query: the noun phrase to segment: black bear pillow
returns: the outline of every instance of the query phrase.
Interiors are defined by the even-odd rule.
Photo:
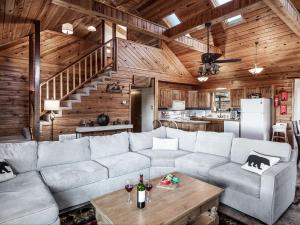
[[[0,160],[0,182],[6,181],[15,177],[17,176],[13,173],[13,172],[12,168],[10,166],[5,160],[1,159]]]
[[[276,157],[274,157],[258,153],[254,151],[251,151],[248,157],[246,163],[241,168],[258,174],[261,175],[268,169],[280,161],[280,158]]]

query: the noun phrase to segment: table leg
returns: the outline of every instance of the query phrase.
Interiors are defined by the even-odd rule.
[[[217,208],[215,205],[214,207],[212,207],[209,213],[209,217],[213,220],[215,225],[218,225],[219,223],[219,218]]]

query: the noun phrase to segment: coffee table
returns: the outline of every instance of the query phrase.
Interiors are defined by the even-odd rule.
[[[217,210],[220,195],[223,191],[223,189],[180,173],[175,172],[175,175],[181,178],[181,184],[174,190],[158,188],[156,186],[159,182],[161,178],[153,179],[153,188],[151,191],[151,202],[143,209],[138,209],[136,205],[136,188],[132,192],[132,204],[127,204],[127,194],[125,189],[120,190],[91,200],[92,205],[95,207],[96,213],[96,217],[98,224],[126,225],[160,225],[165,224],[180,225],[184,224],[193,225],[217,225],[219,221]]]

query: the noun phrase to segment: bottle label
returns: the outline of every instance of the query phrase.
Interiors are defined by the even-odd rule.
[[[138,202],[145,202],[145,191],[138,191]]]

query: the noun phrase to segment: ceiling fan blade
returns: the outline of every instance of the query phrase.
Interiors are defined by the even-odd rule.
[[[239,62],[243,61],[240,59],[226,59],[222,60],[217,60],[213,62],[215,63],[228,63]]]
[[[204,53],[203,55],[202,53],[201,59],[203,63],[210,63],[216,60],[222,56],[222,54],[216,53]]]

